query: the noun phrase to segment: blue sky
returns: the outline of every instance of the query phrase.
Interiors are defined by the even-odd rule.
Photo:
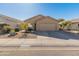
[[[24,3],[26,4],[22,3],[13,3],[15,4],[11,3],[9,3],[5,4],[7,3],[3,3],[1,4],[0,2],[0,14],[6,15],[22,20],[24,20],[36,15],[41,14],[46,16],[50,16],[57,19],[62,18],[66,19],[67,20],[74,19],[75,18],[79,18],[79,4],[75,3],[69,3],[71,4],[65,3]]]

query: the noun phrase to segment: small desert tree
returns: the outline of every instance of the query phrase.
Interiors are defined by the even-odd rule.
[[[59,22],[59,24],[62,29],[66,29],[64,28],[69,29],[70,28],[71,22],[69,21],[63,21]]]
[[[70,30],[70,27],[72,23],[70,22],[72,21],[66,21],[66,25],[65,28],[69,30]]]
[[[61,18],[58,20],[59,24],[59,29],[63,29],[64,27],[64,21],[66,21],[62,18]]]
[[[62,18],[61,18],[57,21],[61,22],[66,20]]]
[[[28,24],[26,23],[21,23],[20,25],[20,29],[23,30],[27,30],[28,28]]]

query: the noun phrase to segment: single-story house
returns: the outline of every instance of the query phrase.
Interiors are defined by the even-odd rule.
[[[53,18],[48,16],[38,15],[36,16],[35,16],[31,18],[24,21],[24,22],[29,23],[31,23],[33,26],[35,31],[49,31],[58,30],[59,29],[59,25],[57,20]]]
[[[71,30],[79,30],[79,19],[73,19],[75,20],[71,20],[71,24],[72,23],[70,27]]]

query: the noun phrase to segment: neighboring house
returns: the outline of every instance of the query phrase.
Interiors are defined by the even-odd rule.
[[[71,30],[79,30],[79,19],[75,19],[70,21],[72,22],[72,23],[70,27]]]
[[[15,27],[23,21],[21,21],[19,20],[11,17],[0,14],[0,23],[2,23],[2,22],[6,24],[8,24],[13,28],[17,28]]]
[[[49,31],[58,30],[59,28],[58,21],[55,19],[51,17],[47,16],[38,15],[36,16],[35,16],[29,19],[25,20],[26,23],[31,23],[33,25],[34,29],[34,30],[39,31]]]

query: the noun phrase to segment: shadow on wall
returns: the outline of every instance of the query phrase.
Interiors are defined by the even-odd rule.
[[[79,40],[79,34],[71,33],[63,31],[54,31],[42,32],[41,31],[39,32],[35,31],[37,32],[32,33],[34,34],[42,36],[45,36],[55,38],[66,40],[72,39]]]

